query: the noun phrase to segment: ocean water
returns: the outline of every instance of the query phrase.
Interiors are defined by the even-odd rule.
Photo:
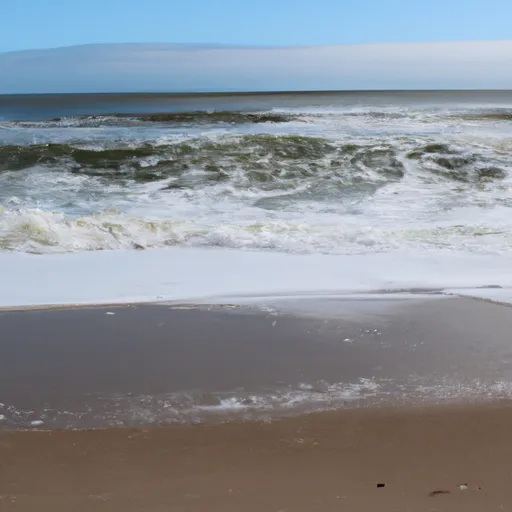
[[[274,312],[287,303],[291,314],[342,318],[348,307],[328,310],[338,299],[358,301],[357,314],[367,299],[387,301],[392,297],[455,295],[512,303],[512,92],[417,92],[226,95],[99,95],[0,96],[0,307],[35,305],[161,301],[218,304],[246,304],[260,308],[275,323]],[[94,406],[47,409],[37,412],[12,403],[0,403],[0,425],[32,427],[78,427],[100,425],[136,425],[232,417],[266,418],[270,413],[344,407],[348,402],[371,404],[394,396],[401,402],[510,396],[510,382],[506,374],[487,380],[462,381],[451,374],[398,382],[373,378],[373,370],[357,380],[306,381],[294,386],[270,387],[267,391],[231,389],[197,394],[188,390],[162,395],[126,395],[95,399]],[[358,338],[379,334],[363,322]],[[339,342],[352,344],[353,339],[342,335]]]
[[[0,294],[2,304],[196,297],[203,295],[315,290],[351,290],[416,286],[455,287],[509,287],[512,283],[509,267],[512,245],[512,92],[417,92],[255,94],[251,95],[92,95],[0,96],[0,262],[6,278],[14,281],[9,295]],[[213,250],[229,250],[230,267],[220,273],[239,276],[228,289],[220,283],[201,292],[200,286],[176,285],[190,271],[209,281],[205,270]],[[111,266],[138,270],[133,286],[124,290],[121,277],[112,278]],[[53,290],[34,296],[36,286],[43,286],[40,267]],[[181,269],[180,275],[161,276],[170,262]],[[89,289],[93,273],[101,282],[93,293],[77,291]],[[281,277],[289,267],[295,270],[293,284]],[[261,281],[271,266],[277,277]],[[74,296],[64,286],[75,282]],[[186,267],[192,253],[195,267]],[[256,273],[259,260],[266,268]],[[302,255],[301,260],[281,256]]]

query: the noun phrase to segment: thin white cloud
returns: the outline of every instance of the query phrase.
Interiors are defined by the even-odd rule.
[[[470,42],[391,44],[282,48],[232,47],[197,45],[134,44],[90,45],[55,49],[14,52],[0,54],[0,93],[69,92],[192,91],[347,89],[435,89],[451,88],[502,89],[512,88],[512,41]]]

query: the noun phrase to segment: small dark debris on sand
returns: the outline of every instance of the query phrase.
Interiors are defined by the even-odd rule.
[[[429,493],[430,498],[431,497],[435,497],[437,496],[450,494],[452,493],[448,490],[436,490]]]

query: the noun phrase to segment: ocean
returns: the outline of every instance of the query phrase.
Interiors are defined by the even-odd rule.
[[[512,92],[416,92],[401,92],[186,95],[161,94],[0,96],[0,321],[5,342],[0,345],[0,422],[9,428],[86,428],[211,421],[235,418],[256,419],[356,405],[407,404],[510,396],[509,309],[486,302],[512,303]],[[85,307],[27,311],[27,306],[90,305]],[[485,301],[451,300],[447,296],[480,298]]]
[[[151,94],[50,95],[0,96],[0,262],[9,290],[0,293],[1,305],[13,305],[197,298],[205,296],[391,290],[412,288],[483,288],[479,295],[507,297],[512,278],[509,262],[512,246],[512,91],[406,91],[195,95]]]

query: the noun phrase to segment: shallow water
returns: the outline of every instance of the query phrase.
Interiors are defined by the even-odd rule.
[[[0,321],[4,338],[0,346],[0,428],[82,428],[137,427],[174,423],[221,422],[232,420],[265,420],[315,411],[371,406],[481,401],[511,397],[512,370],[508,335],[512,321],[508,307],[462,299],[415,295],[293,300],[256,308],[227,306],[157,305],[0,312]]]

